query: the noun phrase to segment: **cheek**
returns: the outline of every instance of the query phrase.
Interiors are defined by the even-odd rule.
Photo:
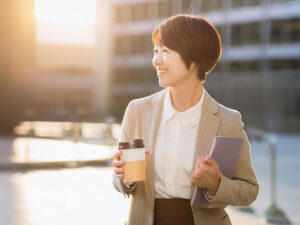
[[[174,72],[178,72],[180,74],[185,71],[185,68],[182,60],[180,60],[180,58],[175,55],[174,57],[174,55],[171,57],[166,57],[165,60],[165,64],[169,66],[169,70],[170,69],[172,68]]]
[[[184,67],[176,62],[172,62],[174,63],[170,64],[169,69],[170,67],[170,72],[172,73],[174,77],[181,78],[184,76],[185,76],[186,72],[184,68]]]
[[[181,61],[177,61],[176,66],[177,64],[177,71],[180,71],[181,74],[187,74],[189,72],[188,68],[187,68],[185,63],[184,62],[180,60]]]
[[[171,61],[172,63],[172,57],[168,56],[169,55],[164,55],[162,58],[163,63],[166,65],[168,65]]]

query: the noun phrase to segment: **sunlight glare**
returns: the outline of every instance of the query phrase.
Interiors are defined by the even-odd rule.
[[[96,0],[36,0],[35,5],[35,14],[37,19],[36,23],[37,31],[37,40],[39,43],[67,45],[71,45],[92,46],[95,44],[94,35],[95,30],[94,29],[96,17]]]
[[[63,22],[80,23],[78,24],[87,23],[94,23],[96,15],[96,0],[36,0],[35,7],[35,14],[38,20],[51,21]]]

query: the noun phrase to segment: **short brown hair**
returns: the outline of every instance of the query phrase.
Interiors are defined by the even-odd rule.
[[[157,26],[152,35],[152,41],[153,45],[160,43],[166,46],[166,47],[179,53],[188,69],[193,61],[196,65],[198,70],[198,77],[201,81],[206,80],[206,74],[212,70],[217,63],[221,55],[222,47],[220,35],[214,26],[207,20],[200,16],[194,16],[181,14],[170,17]]]

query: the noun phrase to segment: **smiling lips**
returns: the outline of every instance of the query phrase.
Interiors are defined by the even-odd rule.
[[[157,74],[159,77],[167,72],[169,70],[163,69],[158,69],[157,72]]]

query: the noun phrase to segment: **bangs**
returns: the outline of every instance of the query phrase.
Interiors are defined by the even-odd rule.
[[[167,19],[160,24],[156,27],[152,34],[152,43],[154,46],[157,45],[163,45],[172,50],[179,52],[178,50],[184,48],[185,44],[183,43],[185,42],[184,38],[186,38],[181,35],[181,32],[185,32],[184,26],[186,25],[184,20],[179,18],[178,17],[176,21],[173,17]],[[181,50],[180,53],[182,53]]]
[[[153,32],[152,37],[152,42],[153,46],[158,45],[163,43],[162,41],[161,30],[159,25]]]

